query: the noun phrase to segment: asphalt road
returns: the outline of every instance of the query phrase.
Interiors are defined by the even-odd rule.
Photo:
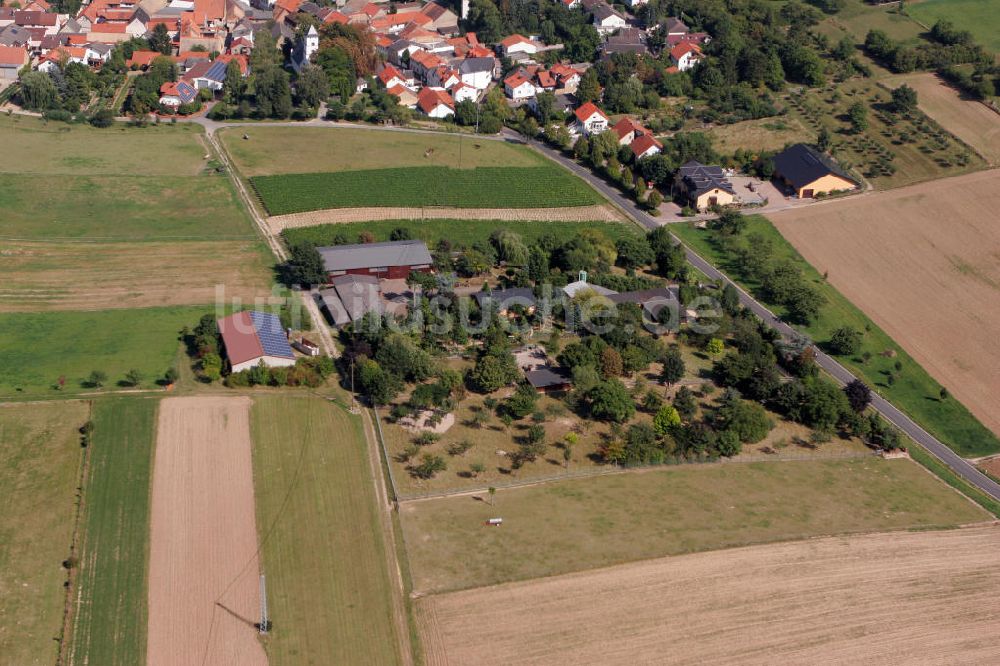
[[[988,477],[918,425],[900,410],[873,391],[871,404],[884,418],[912,439],[965,480],[995,499],[1000,500],[1000,485]],[[582,166],[546,145],[533,140],[527,140],[508,130],[506,136],[530,145],[579,176],[617,205],[639,224],[649,229],[659,228],[663,224],[648,214],[614,188]],[[698,254],[684,245],[688,261],[709,278],[731,284],[738,290],[742,304],[781,334],[785,339],[802,338],[793,328],[781,321],[768,309]],[[841,384],[845,385],[857,378],[846,368],[814,345],[817,364]],[[670,234],[679,243],[680,239]]]

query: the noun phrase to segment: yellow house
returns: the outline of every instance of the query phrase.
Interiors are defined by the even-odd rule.
[[[676,176],[676,186],[687,198],[691,206],[700,212],[716,206],[726,206],[738,203],[735,190],[720,166],[708,166],[692,160],[680,167]]]
[[[780,180],[800,198],[812,198],[818,195],[837,191],[852,190],[858,188],[858,183],[849,176],[827,155],[805,144],[795,144],[774,156],[775,177]]]

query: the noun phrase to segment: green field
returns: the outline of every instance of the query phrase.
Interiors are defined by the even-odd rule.
[[[296,397],[257,398],[252,411],[253,457],[258,530],[263,544],[263,566],[268,581],[270,617],[275,625],[265,642],[270,666],[309,664],[394,664],[400,662],[399,641],[391,611],[391,584],[377,510],[373,479],[360,420],[332,404],[316,398]]]
[[[75,516],[76,489],[79,482],[81,455],[79,428],[87,421],[89,408],[85,402],[66,402],[30,405],[7,405],[0,407],[0,493],[4,506],[0,516],[0,663],[20,666],[32,664],[50,665],[57,661],[66,595],[63,585],[68,575],[60,564],[69,557]]]
[[[980,423],[964,406],[954,399],[945,401],[938,400],[940,385],[880,328],[824,280],[779,233],[768,220],[760,216],[750,216],[744,236],[756,233],[770,240],[774,258],[791,260],[801,268],[807,279],[826,299],[819,316],[811,325],[799,328],[821,346],[830,339],[832,332],[842,326],[850,326],[859,331],[865,331],[861,353],[869,352],[872,358],[865,364],[860,358],[838,357],[839,361],[863,378],[886,398],[905,411],[917,422],[963,456],[981,456],[1000,452],[1000,440]],[[717,232],[697,229],[690,223],[671,226],[672,231],[699,254],[758,296],[760,292],[759,285],[742,274],[734,258],[726,254],[715,240]],[[903,369],[894,385],[888,386],[886,377],[898,360]],[[772,303],[766,303],[776,314],[784,315],[783,308]],[[894,359],[881,354],[887,350],[895,351]]]
[[[951,526],[988,519],[987,514],[909,460],[868,460],[700,465],[550,483],[497,492],[493,508],[488,499],[465,496],[406,503],[399,508],[417,592],[436,592],[560,574],[668,555],[824,535],[916,528]],[[486,527],[486,519],[499,516],[505,520],[501,528]]]
[[[437,167],[419,167],[378,169],[344,172],[291,174],[253,177],[250,182],[270,215],[277,215],[334,208],[447,206],[461,208],[542,208],[591,205],[602,202],[600,195],[580,179],[560,167],[549,165],[533,167],[482,167],[474,169],[457,169]]]
[[[305,241],[320,246],[332,244],[337,235],[344,235],[351,243],[356,242],[361,232],[370,232],[377,241],[387,241],[393,230],[401,228],[409,230],[412,237],[422,239],[431,247],[444,239],[455,245],[469,245],[477,241],[486,240],[496,229],[509,229],[518,233],[529,244],[548,234],[554,234],[561,238],[567,238],[586,229],[595,229],[614,239],[639,233],[639,228],[629,223],[589,222],[555,222],[483,220],[427,219],[423,220],[382,220],[366,222],[339,224],[330,224],[286,229],[282,234],[289,246]]]
[[[255,238],[252,222],[241,208],[229,180],[220,175],[146,177],[86,175],[41,179],[34,175],[16,174],[0,174],[0,208],[3,212],[2,238],[40,240],[71,239],[140,241],[161,240]],[[178,246],[177,253],[183,257],[183,246]]]
[[[106,129],[97,129],[85,124],[70,125],[62,122],[50,122],[31,117],[2,115],[0,119],[0,145],[4,146],[0,172],[70,176],[101,176],[116,175],[153,177],[167,175],[195,175],[204,169],[206,149],[202,141],[203,128],[193,124],[161,125],[142,128],[130,128],[121,123]]]
[[[993,52],[1000,51],[1000,0],[922,0],[918,2],[906,4],[906,13],[929,27],[941,19],[951,21],[957,28],[971,32],[977,42]]]
[[[865,0],[846,0],[844,8],[826,19],[816,29],[837,41],[846,32],[859,44],[863,43],[869,30],[883,30],[892,40],[912,44],[918,44],[923,30],[920,25],[907,16],[897,13],[895,5],[879,7],[868,4]],[[908,12],[914,5],[907,3]]]
[[[156,420],[157,400],[141,398],[120,398],[95,401],[88,477],[84,492],[86,510],[84,515],[78,591],[80,602],[77,607],[71,646],[71,665],[100,664],[104,666],[127,666],[145,663],[147,604],[146,582],[148,557],[150,486]]]
[[[433,132],[391,131],[337,127],[316,128],[296,127],[245,127],[222,129],[218,135],[241,173],[247,177],[271,174],[299,173],[306,164],[311,170],[327,172],[376,169],[394,167],[434,166],[456,168],[499,167],[528,167],[548,164],[544,158],[526,147],[480,137],[459,136]],[[249,140],[241,139],[245,133]]]
[[[17,313],[0,315],[0,395],[31,396],[47,396],[58,395],[53,387],[61,375],[66,378],[64,393],[92,390],[82,385],[93,369],[103,370],[108,375],[107,388],[114,388],[128,370],[136,367],[145,375],[144,388],[150,388],[176,360],[180,349],[178,335],[183,326],[194,326],[202,315],[213,311],[211,307],[174,307],[84,312]]]

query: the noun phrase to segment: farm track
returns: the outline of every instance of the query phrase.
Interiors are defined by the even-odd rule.
[[[463,219],[474,220],[571,222],[590,221],[621,222],[623,218],[617,209],[609,204],[598,205],[549,208],[495,208],[469,209],[445,207],[391,207],[337,208],[267,217],[267,223],[275,235],[286,229],[332,224],[363,222],[376,220]]]

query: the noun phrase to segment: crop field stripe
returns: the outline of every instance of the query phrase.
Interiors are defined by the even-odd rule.
[[[555,166],[548,165],[535,167],[481,167],[473,169],[452,169],[444,167],[418,167],[327,173],[311,173],[252,177],[250,182],[270,215],[278,215],[334,208],[377,206],[447,206],[465,208],[541,208],[588,205],[601,202],[600,196],[577,177]]]
[[[79,602],[71,639],[70,665],[90,664],[133,666],[145,662],[147,604],[146,584],[148,551],[150,484],[157,406],[159,401],[142,398],[115,398],[95,401],[89,472],[84,494],[85,510],[78,585],[74,601]]]

